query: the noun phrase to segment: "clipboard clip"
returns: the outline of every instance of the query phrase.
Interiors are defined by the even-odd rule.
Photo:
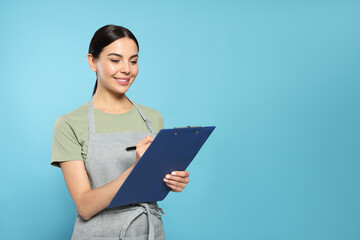
[[[192,126],[189,126],[185,127],[174,127],[174,129],[183,129],[186,128],[184,129],[193,128],[201,128],[201,126],[196,126],[190,127]],[[178,135],[177,131],[176,133],[175,131],[174,135]],[[194,132],[197,134],[200,132],[198,131]]]

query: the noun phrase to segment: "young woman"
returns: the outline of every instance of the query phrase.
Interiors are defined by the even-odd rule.
[[[156,202],[142,203],[113,208],[107,208],[113,198],[142,155],[149,146],[158,132],[164,127],[163,119],[160,113],[154,109],[136,103],[127,98],[126,93],[138,74],[138,57],[139,45],[134,35],[126,28],[114,25],[106,25],[96,31],[91,41],[87,58],[90,68],[96,72],[97,78],[92,97],[89,101],[73,111],[58,118],[55,123],[51,164],[61,168],[67,187],[76,206],[76,219],[72,239],[165,239],[161,216],[165,214]],[[189,173],[185,171],[175,171],[164,176],[163,182],[174,192],[181,192],[189,181]],[[136,145],[136,151],[126,151],[125,148]]]

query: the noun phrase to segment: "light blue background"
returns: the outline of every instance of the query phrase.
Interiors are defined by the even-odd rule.
[[[189,125],[216,125],[216,129],[188,169],[191,174],[189,186],[181,193],[172,193],[160,204],[167,214],[163,219],[167,239],[244,239],[249,240],[360,239],[360,65],[360,5],[358,1],[132,1],[37,1],[12,1],[0,3],[1,122],[0,213],[0,239],[70,239],[75,219],[75,207],[67,189],[60,169],[50,166],[53,125],[57,117],[71,111],[90,99],[96,75],[88,67],[86,56],[91,38],[96,30],[105,24],[115,24],[127,27],[134,33],[140,43],[139,74],[128,95],[131,99],[161,111],[167,128]]]

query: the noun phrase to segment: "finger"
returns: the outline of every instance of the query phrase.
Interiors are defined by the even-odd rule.
[[[164,177],[167,179],[172,180],[179,182],[185,183],[189,183],[189,178],[187,177],[181,177],[175,176],[168,174]]]
[[[150,136],[146,136],[143,140],[143,143],[146,144],[153,141],[154,139],[154,138]]]
[[[146,136],[146,137],[142,139],[142,140],[137,143],[137,147],[140,146],[145,145],[152,142],[152,141],[155,139],[150,136]]]
[[[164,180],[167,184],[182,188],[185,188],[186,187],[186,183],[179,182],[171,180],[165,179]]]
[[[170,188],[171,188],[172,191],[177,192],[182,192],[183,190],[183,188],[169,184],[166,185]]]
[[[189,177],[189,175],[190,175],[188,171],[184,170],[186,171],[173,171],[171,174],[171,175],[176,176],[185,177]]]

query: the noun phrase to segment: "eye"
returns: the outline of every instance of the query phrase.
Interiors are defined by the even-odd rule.
[[[131,61],[132,64],[136,64],[138,62],[136,61]]]
[[[112,62],[119,62],[119,60],[117,60],[111,59]]]

